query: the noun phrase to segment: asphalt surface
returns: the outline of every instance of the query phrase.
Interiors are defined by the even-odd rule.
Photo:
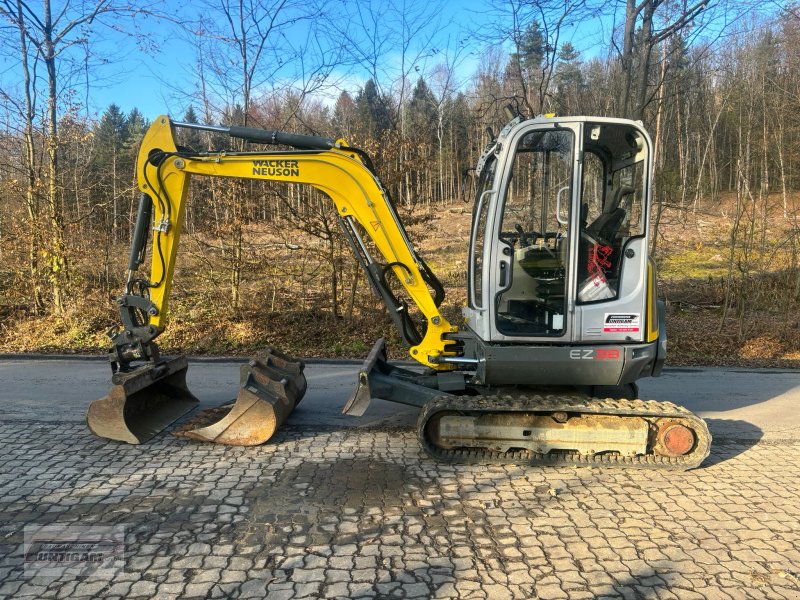
[[[640,380],[640,397],[644,399],[667,400],[686,407],[710,422],[712,434],[738,440],[769,439],[797,439],[800,433],[800,373],[787,370],[669,368],[658,378]],[[84,358],[46,359],[13,358],[0,361],[0,420],[82,421],[89,403],[107,393],[110,386],[110,368],[104,360]],[[291,425],[319,425],[343,427],[362,427],[411,425],[419,412],[414,408],[378,400],[373,402],[364,417],[356,418],[341,415],[341,409],[355,385],[358,362],[310,362],[306,369],[308,393],[286,424]],[[198,360],[191,360],[187,378],[188,386],[200,400],[200,408],[215,406],[234,399],[237,390],[239,365],[244,361]]]

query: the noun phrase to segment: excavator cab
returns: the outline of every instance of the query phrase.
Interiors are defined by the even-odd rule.
[[[658,342],[660,331],[652,271],[647,260],[647,230],[651,145],[645,129],[632,121],[602,118],[539,118],[527,121],[513,120],[487,148],[482,157],[471,234],[468,273],[468,305],[464,311],[467,328],[475,334],[476,353],[480,361],[477,374],[483,383],[541,385],[625,385],[645,375],[659,374],[663,358]]]

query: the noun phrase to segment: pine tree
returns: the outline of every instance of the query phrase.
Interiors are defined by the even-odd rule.
[[[120,239],[119,232],[122,226],[120,198],[124,190],[129,188],[131,171],[125,159],[126,143],[129,135],[128,124],[128,119],[118,105],[112,103],[104,113],[94,133],[95,141],[95,156],[94,165],[98,172],[99,200],[111,206],[111,219],[110,228],[114,239]]]
[[[359,118],[363,124],[365,129],[364,133],[370,137],[378,139],[383,132],[393,128],[393,124],[387,99],[381,95],[373,79],[369,79],[357,96],[356,101],[357,110]]]
[[[557,57],[558,61],[553,80],[555,87],[555,99],[557,112],[561,115],[579,114],[580,93],[584,84],[583,71],[583,66],[580,60],[580,54],[570,42],[565,42],[559,50]]]
[[[512,96],[520,103],[525,106],[525,111],[532,115],[542,110],[539,91],[544,76],[545,62],[545,57],[547,50],[547,42],[538,22],[534,20],[522,32],[515,36],[516,51],[509,56],[509,61],[506,71],[506,81],[510,85]]]
[[[198,151],[204,149],[206,145],[203,140],[203,136],[200,131],[193,129],[183,129],[179,131],[181,144],[193,150]],[[182,122],[196,124],[200,122],[197,114],[192,105],[191,104],[184,114]]]
[[[437,101],[424,79],[420,77],[412,91],[411,97],[408,104],[408,119],[411,125],[410,136],[421,144],[428,144],[435,145],[436,139]]]

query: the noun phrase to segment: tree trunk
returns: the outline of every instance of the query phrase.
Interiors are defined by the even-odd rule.
[[[231,305],[233,316],[238,318],[240,305],[240,290],[243,261],[243,229],[241,223],[236,222],[233,232],[233,249],[230,273],[231,291]]]
[[[50,0],[44,0],[44,23],[43,34],[44,62],[46,67],[48,82],[48,100],[47,115],[48,127],[47,146],[48,168],[48,187],[47,192],[48,214],[50,224],[49,275],[54,310],[58,314],[64,313],[69,274],[64,237],[64,219],[58,191],[59,166],[58,159],[57,100],[57,88],[56,57],[51,11]]]
[[[30,72],[27,53],[26,27],[22,14],[22,1],[17,1],[18,26],[20,38],[20,54],[24,84],[25,103],[24,128],[23,132],[25,151],[25,177],[26,181],[25,202],[29,225],[28,248],[28,268],[31,291],[31,300],[32,312],[37,315],[43,310],[44,305],[40,283],[39,260],[41,249],[41,234],[39,222],[39,210],[38,195],[36,189],[37,171],[34,132],[34,111]]]
[[[339,316],[338,295],[338,271],[335,252],[335,241],[333,235],[329,235],[328,240],[328,256],[331,266],[331,278],[330,282],[331,286],[331,302],[332,312],[335,318]],[[328,233],[333,234],[330,231]]]
[[[642,29],[639,34],[641,38],[638,63],[638,76],[635,100],[635,105],[631,113],[638,119],[644,120],[644,114],[647,102],[647,91],[649,79],[650,61],[653,46],[652,37],[652,21],[655,5],[649,3],[643,12],[643,18]]]
[[[352,319],[354,311],[356,297],[357,297],[358,284],[361,271],[360,267],[356,264],[354,270],[346,312],[346,317],[348,320]]]
[[[621,108],[621,116],[625,117],[629,116],[630,106],[630,99],[632,87],[632,79],[635,25],[637,17],[635,0],[627,0],[626,5],[626,15],[623,36],[623,50],[621,60],[624,82],[620,90],[619,105]]]

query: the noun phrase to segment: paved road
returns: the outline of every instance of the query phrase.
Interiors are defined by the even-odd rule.
[[[644,379],[640,383],[640,397],[648,399],[669,400],[686,407],[712,422],[713,432],[718,436],[742,440],[761,439],[796,439],[800,434],[800,373],[786,370],[707,369],[676,368],[665,370],[661,378]],[[89,403],[108,392],[111,372],[106,361],[95,359],[60,359],[54,360],[0,359],[0,420],[82,421]],[[299,426],[318,425],[344,427],[363,427],[411,425],[418,414],[416,409],[382,401],[374,401],[365,417],[358,419],[341,415],[340,411],[354,384],[359,364],[352,362],[312,362],[306,371],[309,387],[306,397],[290,419],[289,424]],[[200,399],[202,408],[218,405],[235,397],[240,361],[198,359],[192,362],[188,372],[188,385]]]
[[[791,371],[673,370],[642,384],[642,397],[675,400],[707,418],[716,442],[702,469],[673,475],[628,470],[437,465],[420,453],[411,428],[415,409],[375,401],[364,418],[354,419],[338,414],[358,370],[355,364],[311,364],[308,368],[309,394],[274,440],[259,448],[228,448],[189,442],[166,434],[138,448],[94,438],[81,423],[86,405],[108,389],[108,371],[103,361],[0,359],[0,597],[110,597],[427,598],[628,598],[800,598],[800,374]],[[22,566],[23,525],[125,525],[125,569],[111,578],[32,578]],[[236,363],[200,360],[189,368],[189,384],[207,406],[231,399],[237,379]]]

